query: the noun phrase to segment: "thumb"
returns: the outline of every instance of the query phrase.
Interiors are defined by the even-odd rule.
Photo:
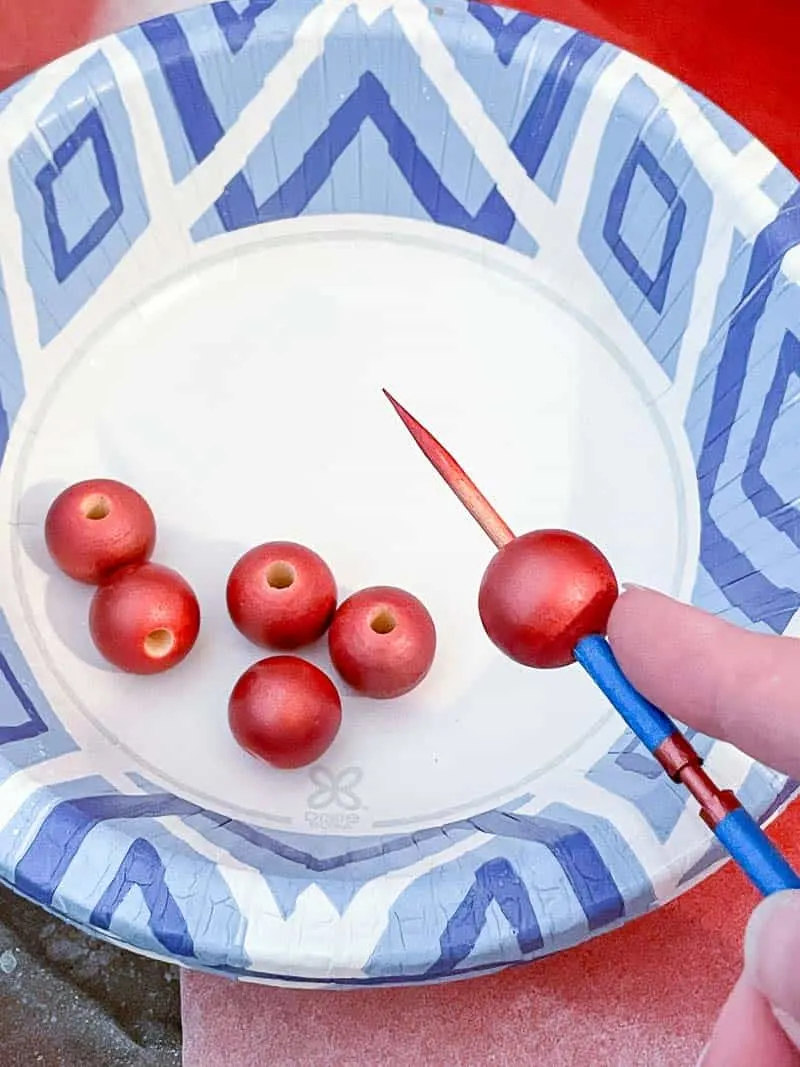
[[[795,1045],[800,1049],[800,890],[776,893],[760,903],[751,916],[745,936],[745,979],[760,992],[770,1004],[778,1021]]]

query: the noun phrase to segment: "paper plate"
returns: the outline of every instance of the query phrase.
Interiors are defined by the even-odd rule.
[[[167,960],[251,980],[346,986],[442,980],[487,971],[566,948],[654,908],[709,872],[721,856],[684,792],[668,781],[579,669],[534,673],[505,660],[483,635],[475,595],[492,547],[420,456],[379,391],[385,384],[442,437],[517,530],[566,525],[598,542],[623,579],[655,586],[758,631],[790,633],[800,602],[800,475],[798,194],[793,179],[757,141],[705,100],[644,62],[562,25],[484,5],[414,0],[250,0],[161,17],[64,58],[0,97],[0,337],[2,341],[0,877],[26,897],[90,931]],[[343,594],[368,584],[400,584],[423,598],[437,621],[440,649],[430,678],[407,699],[378,705],[346,693],[343,731],[322,762],[300,771],[277,772],[243,754],[227,732],[227,696],[240,671],[262,655],[236,633],[224,610],[225,577],[242,550],[268,539],[296,539],[319,550],[335,569]],[[100,663],[86,630],[90,592],[53,571],[41,530],[48,504],[64,485],[91,476],[119,477],[146,494],[161,524],[156,559],[180,570],[198,590],[205,618],[200,643],[181,668],[156,678],[121,676]],[[791,796],[796,784],[726,746],[695,736],[713,775],[764,820]]]

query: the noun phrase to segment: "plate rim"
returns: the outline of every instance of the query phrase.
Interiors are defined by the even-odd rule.
[[[79,70],[82,61],[96,55],[108,42],[117,41],[142,25],[162,19],[162,15],[126,30],[92,41],[42,68],[0,94],[0,151],[9,137],[7,127],[15,131],[13,136],[23,137],[30,131],[25,120],[26,106],[31,118],[50,102],[54,90],[67,81],[66,71],[72,74]],[[521,959],[481,965],[456,970],[452,973],[437,977],[422,975],[375,976],[349,979],[330,975],[313,978],[292,974],[264,974],[244,968],[231,968],[231,975],[248,980],[278,982],[329,987],[383,985],[400,985],[461,979],[483,971],[490,973],[529,960]],[[52,908],[30,896],[7,875],[15,872],[0,868],[0,880],[22,895],[45,907],[48,911],[96,936],[164,961],[214,973],[225,973],[220,968],[204,966],[200,960],[182,957],[165,951],[163,955],[148,951],[131,940],[120,940],[107,929],[91,924],[84,926],[73,917],[86,908],[76,900],[64,902],[72,906],[68,909]],[[395,0],[382,8],[389,11],[422,5],[429,12],[444,8],[465,20],[470,5],[459,0],[407,0]],[[687,89],[696,97],[702,96],[685,83],[615,45],[602,41],[604,46],[613,50],[615,56],[626,56],[637,65],[658,72],[679,87]],[[744,189],[736,191],[736,200],[753,216],[756,233],[763,229],[758,222],[760,211],[755,199],[755,189],[749,184]],[[712,860],[691,879],[678,887],[674,896],[680,895],[693,885],[707,877],[720,864]],[[777,812],[771,812],[769,803],[763,812],[754,812],[762,820],[771,821],[790,801],[800,787],[795,782]],[[608,924],[575,939],[569,946],[610,930],[636,916],[624,914],[616,923]],[[499,5],[485,4],[486,11],[495,11],[505,23],[525,13]],[[545,26],[562,28],[587,38],[594,36],[550,19],[538,19]],[[171,16],[191,18],[193,13],[212,10],[212,4],[200,4]],[[746,131],[754,144],[766,153],[774,168],[781,165],[768,148]],[[728,115],[710,101],[709,106],[737,127],[744,130],[739,122]],[[737,171],[730,179],[733,185],[743,180]],[[537,953],[533,959],[562,950],[556,947],[545,953]],[[707,850],[698,847],[695,859],[699,861]],[[394,872],[389,869],[383,876],[392,879]],[[267,10],[262,16],[266,21],[272,17]],[[657,900],[659,906],[672,897]],[[775,797],[781,796],[781,789],[776,787]],[[8,762],[0,751],[0,761]],[[11,108],[11,119],[5,114]],[[140,71],[140,78],[144,83],[144,74]],[[30,90],[37,85],[41,86],[39,90]],[[620,736],[624,727],[620,722]],[[760,766],[753,760],[753,767]]]

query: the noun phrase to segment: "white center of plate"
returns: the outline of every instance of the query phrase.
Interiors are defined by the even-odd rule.
[[[15,471],[18,550],[14,552],[20,643],[35,641],[48,663],[47,695],[63,718],[89,720],[146,779],[234,817],[306,830],[361,832],[457,819],[541,788],[543,773],[595,746],[609,708],[578,668],[536,673],[507,662],[484,637],[475,596],[493,548],[424,460],[380,393],[384,384],[444,441],[517,531],[563,525],[591,537],[612,559],[620,577],[674,590],[686,567],[682,480],[676,453],[637,374],[650,357],[637,347],[621,356],[565,300],[536,284],[530,261],[472,238],[424,225],[401,237],[395,223],[383,219],[371,229],[262,228],[258,243],[229,240],[224,254],[137,302],[72,361],[35,410],[25,409]],[[245,642],[227,619],[223,596],[230,567],[247,547],[270,539],[295,539],[320,551],[337,574],[342,595],[370,584],[399,584],[423,598],[438,625],[439,651],[430,677],[415,693],[400,701],[374,703],[345,694],[344,727],[319,769],[278,772],[241,753],[227,731],[227,694],[241,671],[264,654]],[[205,623],[192,657],[170,674],[144,679],[111,672],[99,661],[85,629],[90,592],[54,572],[44,552],[41,525],[49,502],[64,485],[89,476],[115,476],[142,491],[160,522],[156,559],[183,572],[200,597]],[[329,670],[323,646],[310,656]],[[618,722],[607,722],[601,733],[620,731]]]

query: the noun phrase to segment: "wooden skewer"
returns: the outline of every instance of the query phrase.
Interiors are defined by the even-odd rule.
[[[604,635],[590,634],[579,640],[575,648],[575,658],[607,697],[626,723],[650,751],[673,780],[682,783],[699,803],[701,817],[761,892],[767,894],[787,889],[800,889],[799,877],[730,790],[721,790],[702,768],[702,759],[671,719],[637,692],[624,675]],[[385,388],[384,393],[423,453],[460,501],[499,549],[515,539],[513,532],[453,457]]]
[[[383,389],[384,394],[391,404],[422,452],[462,504],[478,523],[497,548],[501,548],[512,540],[515,536],[510,528],[454,458],[429,431],[410,414],[387,390]]]

